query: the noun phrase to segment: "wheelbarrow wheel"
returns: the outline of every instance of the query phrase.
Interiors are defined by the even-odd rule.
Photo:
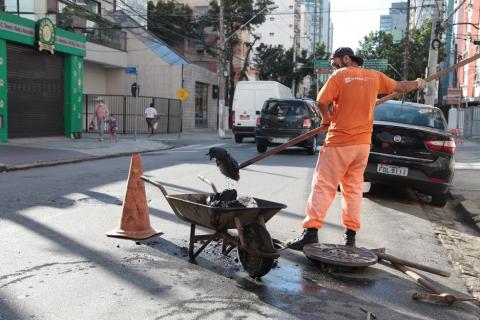
[[[258,278],[263,276],[271,270],[275,259],[272,258],[262,257],[249,253],[249,250],[255,250],[260,252],[271,253],[275,252],[274,246],[270,235],[266,229],[261,224],[253,223],[243,227],[244,238],[245,238],[247,249],[238,248],[239,258],[244,269],[251,277]]]

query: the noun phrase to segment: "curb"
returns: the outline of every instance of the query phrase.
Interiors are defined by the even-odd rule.
[[[148,153],[169,150],[175,148],[175,146],[167,145],[167,148],[157,149],[148,149],[143,151],[133,152],[125,152],[105,155],[97,156],[87,156],[83,158],[72,159],[64,160],[57,160],[41,162],[26,164],[14,165],[10,166],[0,163],[0,173],[3,173],[12,171],[16,171],[35,168],[55,166],[60,165],[77,163],[98,160],[129,156],[135,153],[141,153],[139,154]]]
[[[460,211],[466,214],[471,218],[478,229],[480,229],[480,209],[474,201],[467,199],[466,199],[461,195],[456,194],[450,192],[450,196],[454,199],[455,199],[459,200],[457,207]]]

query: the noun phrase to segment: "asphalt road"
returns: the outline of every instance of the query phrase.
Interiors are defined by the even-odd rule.
[[[190,226],[176,217],[160,192],[151,186],[146,187],[152,226],[164,233],[160,236],[140,242],[108,238],[104,234],[118,226],[130,157],[112,159],[6,173],[0,176],[0,319],[334,319],[366,319],[361,307],[375,313],[378,319],[479,319],[479,309],[468,303],[460,303],[450,306],[413,301],[411,293],[424,290],[401,273],[387,265],[377,264],[354,274],[328,274],[320,271],[299,252],[284,250],[277,267],[259,281],[248,278],[237,259],[236,249],[229,257],[223,257],[213,245],[198,257],[196,263],[189,263],[186,255]],[[212,180],[219,189],[235,187],[242,194],[283,203],[289,206],[266,224],[273,237],[283,240],[297,236],[301,231],[301,223],[316,157],[307,155],[302,149],[293,149],[241,170],[240,183],[228,183],[205,154],[210,146],[218,145],[219,141],[196,142],[191,146],[143,155],[144,172],[163,182],[170,193],[210,192],[209,187],[195,176],[200,174]],[[437,242],[423,205],[410,190],[382,187],[376,188],[364,199],[362,211],[363,227],[357,238],[357,245],[372,248],[385,246],[390,254],[453,272],[452,278],[428,277],[439,286],[459,295],[466,292],[461,280],[455,274],[447,260],[446,252]],[[341,243],[343,230],[340,220],[340,199],[338,196],[329,212],[325,227],[319,234],[321,242]],[[236,145],[227,139],[223,144],[240,162],[257,154],[253,143]]]

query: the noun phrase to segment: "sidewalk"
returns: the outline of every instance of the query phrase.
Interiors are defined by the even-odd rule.
[[[456,159],[455,172],[450,193],[454,199],[459,199],[459,208],[470,215],[479,229],[480,227],[480,139],[471,139],[463,141],[463,145],[457,143],[456,154]]]
[[[145,135],[138,135],[136,141],[133,140],[133,135],[120,135],[118,143],[110,142],[107,135],[105,141],[101,142],[98,139],[98,134],[83,134],[81,139],[75,140],[64,137],[53,137],[10,139],[7,144],[0,144],[0,172],[63,164],[129,155],[133,153],[138,153],[158,151],[169,149],[177,146],[189,144],[189,141],[214,140],[220,140],[216,131],[206,130],[197,131],[179,134],[157,134],[150,138]],[[227,138],[231,138],[229,134]]]

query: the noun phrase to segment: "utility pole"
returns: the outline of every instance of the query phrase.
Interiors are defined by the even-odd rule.
[[[440,44],[440,40],[438,37],[437,25],[440,20],[441,16],[443,12],[443,0],[435,0],[436,5],[433,10],[434,12],[432,18],[432,25],[430,43],[428,61],[428,65],[427,76],[433,75],[436,71],[438,61],[438,51]],[[434,101],[436,94],[436,81],[432,81],[427,84],[427,90],[425,96],[425,104],[434,105]]]
[[[220,137],[223,138],[225,137],[225,80],[224,72],[225,52],[225,45],[224,22],[224,0],[219,0],[219,58],[217,70],[218,72],[218,83],[219,87],[218,108],[219,117],[218,132]]]
[[[316,40],[317,36],[316,37],[317,21],[317,1],[319,0],[315,0],[314,3],[314,12],[313,31],[313,54],[314,60],[313,64],[314,64],[316,59],[317,59],[316,54],[316,50],[317,44]],[[318,75],[319,74],[315,73],[314,78],[315,82],[315,86],[316,90],[315,95],[318,94]]]
[[[406,27],[405,32],[405,44],[403,62],[403,77],[402,75],[403,80],[407,80],[408,76],[408,58],[409,50],[410,34],[409,29],[410,31],[410,0],[408,0],[407,3]]]
[[[298,12],[297,7],[297,0],[294,0],[294,13],[293,18],[294,16],[293,31],[293,67],[292,82],[292,86],[291,91],[292,89],[292,93],[295,97],[295,87],[296,83],[295,82],[296,62],[297,54],[297,38],[299,41],[299,35],[297,35],[298,25],[297,16]]]

